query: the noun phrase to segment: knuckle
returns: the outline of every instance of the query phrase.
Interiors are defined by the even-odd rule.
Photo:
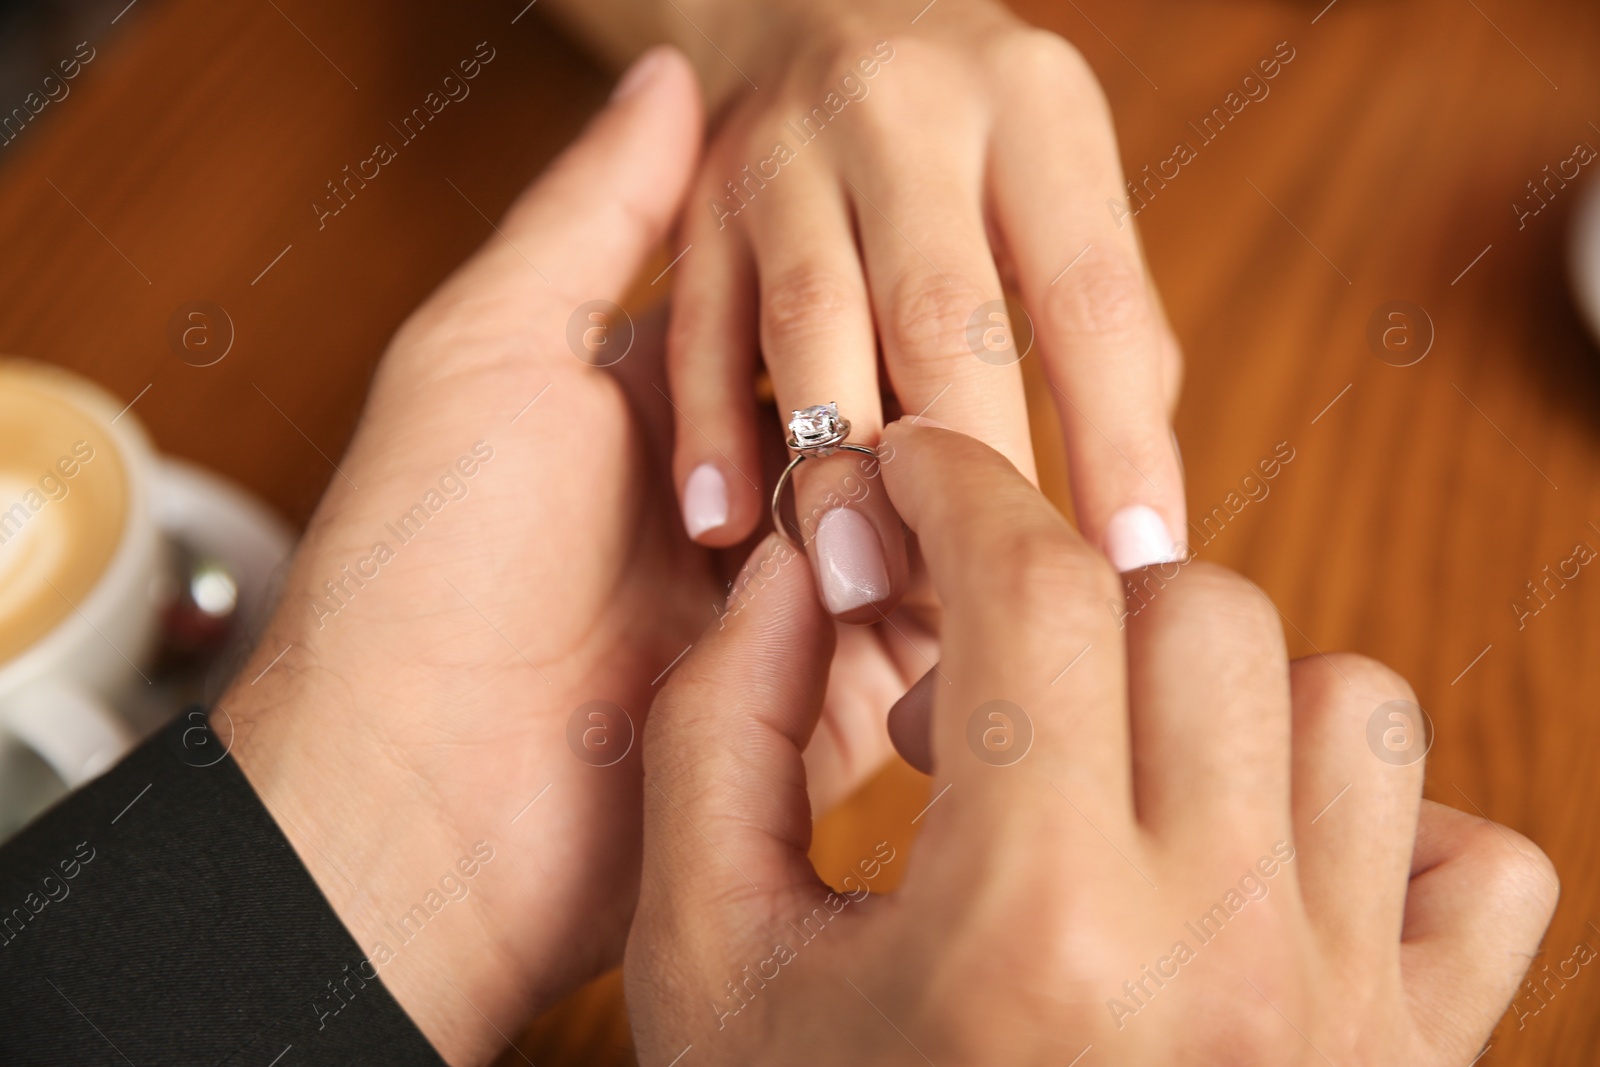
[[[925,360],[970,358],[973,354],[967,343],[967,325],[975,309],[985,302],[985,294],[972,283],[924,269],[910,271],[900,279],[892,291],[888,330],[890,342],[897,350]]]
[[[1064,38],[1053,32],[1038,28],[1030,28],[1022,32],[1008,35],[997,49],[997,59],[1004,69],[1035,86],[1068,89],[1076,93],[1091,88],[1098,92],[1098,82],[1081,53]]]
[[[791,269],[781,274],[765,287],[762,295],[761,322],[764,348],[777,352],[814,342],[836,329],[841,320],[859,307],[864,298],[860,288],[838,273],[824,268],[807,265]]]
[[[1342,692],[1353,709],[1352,714],[1358,713],[1364,717],[1374,707],[1397,699],[1416,703],[1416,692],[1402,675],[1379,661],[1360,654],[1339,652],[1320,655],[1306,661],[1303,670],[1308,672],[1330,691]]]
[[[1048,329],[1071,340],[1109,342],[1126,340],[1132,335],[1149,327],[1151,320],[1150,302],[1143,275],[1130,254],[1122,250],[1092,245],[1081,262],[1057,283],[1046,290],[1041,315]]]
[[[1277,611],[1261,590],[1236,572],[1216,564],[1200,561],[1187,563],[1172,584],[1174,595],[1166,600],[1167,610],[1181,613],[1187,621],[1205,624],[1217,633],[1238,635],[1243,641],[1252,643],[1269,642],[1282,647],[1282,633]]]
[[[1070,115],[1080,128],[1098,127],[1104,133],[1110,160],[1115,158],[1113,114],[1103,87],[1085,57],[1067,40],[1047,30],[1032,27],[1024,32],[1007,34],[991,52],[990,65],[1010,87],[1017,107],[1054,115]]]
[[[987,557],[994,562],[982,579],[995,603],[1008,612],[1032,619],[1052,619],[1076,629],[1105,619],[1104,604],[1120,595],[1119,578],[1106,559],[1066,530],[1064,525],[1037,521],[1008,523],[995,537]]]
[[[1399,722],[1391,702],[1403,701],[1416,706],[1415,692],[1402,676],[1378,661],[1354,653],[1321,653],[1295,661],[1290,667],[1290,686],[1295,744],[1347,747],[1355,753],[1368,748],[1377,759],[1391,762],[1384,749]],[[1413,722],[1422,732],[1416,736],[1409,733],[1410,725],[1404,727],[1405,748],[1396,748],[1400,766],[1411,770],[1394,781],[1398,790],[1404,781],[1420,785],[1426,753],[1431,741],[1430,727]],[[1413,737],[1421,743],[1421,749],[1410,749]]]
[[[1409,681],[1393,669],[1377,660],[1357,654],[1341,654],[1334,660],[1350,679],[1355,689],[1367,695],[1376,703],[1384,703],[1394,700],[1416,701],[1416,694]]]
[[[1475,880],[1486,897],[1532,912],[1550,912],[1559,898],[1559,875],[1553,863],[1538,845],[1517,831],[1487,820],[1476,822],[1465,843],[1466,852],[1480,859],[1481,876]]]

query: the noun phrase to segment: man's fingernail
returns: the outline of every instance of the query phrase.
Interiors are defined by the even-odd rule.
[[[901,421],[913,426],[948,430],[952,428],[924,415],[911,415],[903,417]]]
[[[1176,544],[1161,515],[1152,508],[1144,505],[1133,505],[1122,509],[1114,514],[1107,525],[1105,539],[1106,553],[1120,573],[1160,563],[1175,562],[1180,558]]]
[[[692,471],[686,483],[683,501],[683,515],[686,528],[691,539],[697,538],[703,533],[726,524],[728,517],[728,496],[726,480],[718,468],[710,463],[703,463]]]
[[[825,604],[830,613],[838,615],[887,598],[890,591],[884,553],[875,528],[865,516],[852,508],[836,508],[825,513],[819,522],[814,540],[819,578]]]
[[[611,96],[611,101],[617,101],[634,94],[643,88],[659,74],[666,59],[667,49],[663,47],[656,47],[647,51],[633,63],[618,81]]]

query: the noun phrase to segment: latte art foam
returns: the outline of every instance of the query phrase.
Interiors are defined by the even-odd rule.
[[[0,363],[0,425],[6,428],[0,440],[0,666],[19,655],[69,615],[94,587],[110,563],[123,536],[129,501],[127,474],[108,428],[53,388],[49,370]]]

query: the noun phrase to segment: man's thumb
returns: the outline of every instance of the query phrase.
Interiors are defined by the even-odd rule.
[[[819,605],[805,555],[771,535],[754,552],[733,585],[724,614],[686,657],[653,705],[648,719],[644,744],[646,877],[670,876],[676,894],[692,883],[708,891],[749,888],[770,892],[817,880],[806,855],[812,833],[802,753],[818,720],[834,645],[834,625]]]
[[[623,76],[617,95],[514,203],[469,267],[475,283],[507,285],[541,298],[554,293],[608,299],[620,296],[645,257],[659,244],[677,214],[697,164],[703,129],[702,105],[693,70],[680,52],[665,46],[650,50]],[[478,210],[471,201],[462,210]]]

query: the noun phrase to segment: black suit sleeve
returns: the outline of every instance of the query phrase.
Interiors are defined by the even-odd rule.
[[[0,1065],[226,1065],[233,1067],[302,1067],[309,1064],[437,1065],[443,1062],[388,992],[236,765],[224,755],[196,709],[150,739],[124,761],[41,817],[0,850]]]

